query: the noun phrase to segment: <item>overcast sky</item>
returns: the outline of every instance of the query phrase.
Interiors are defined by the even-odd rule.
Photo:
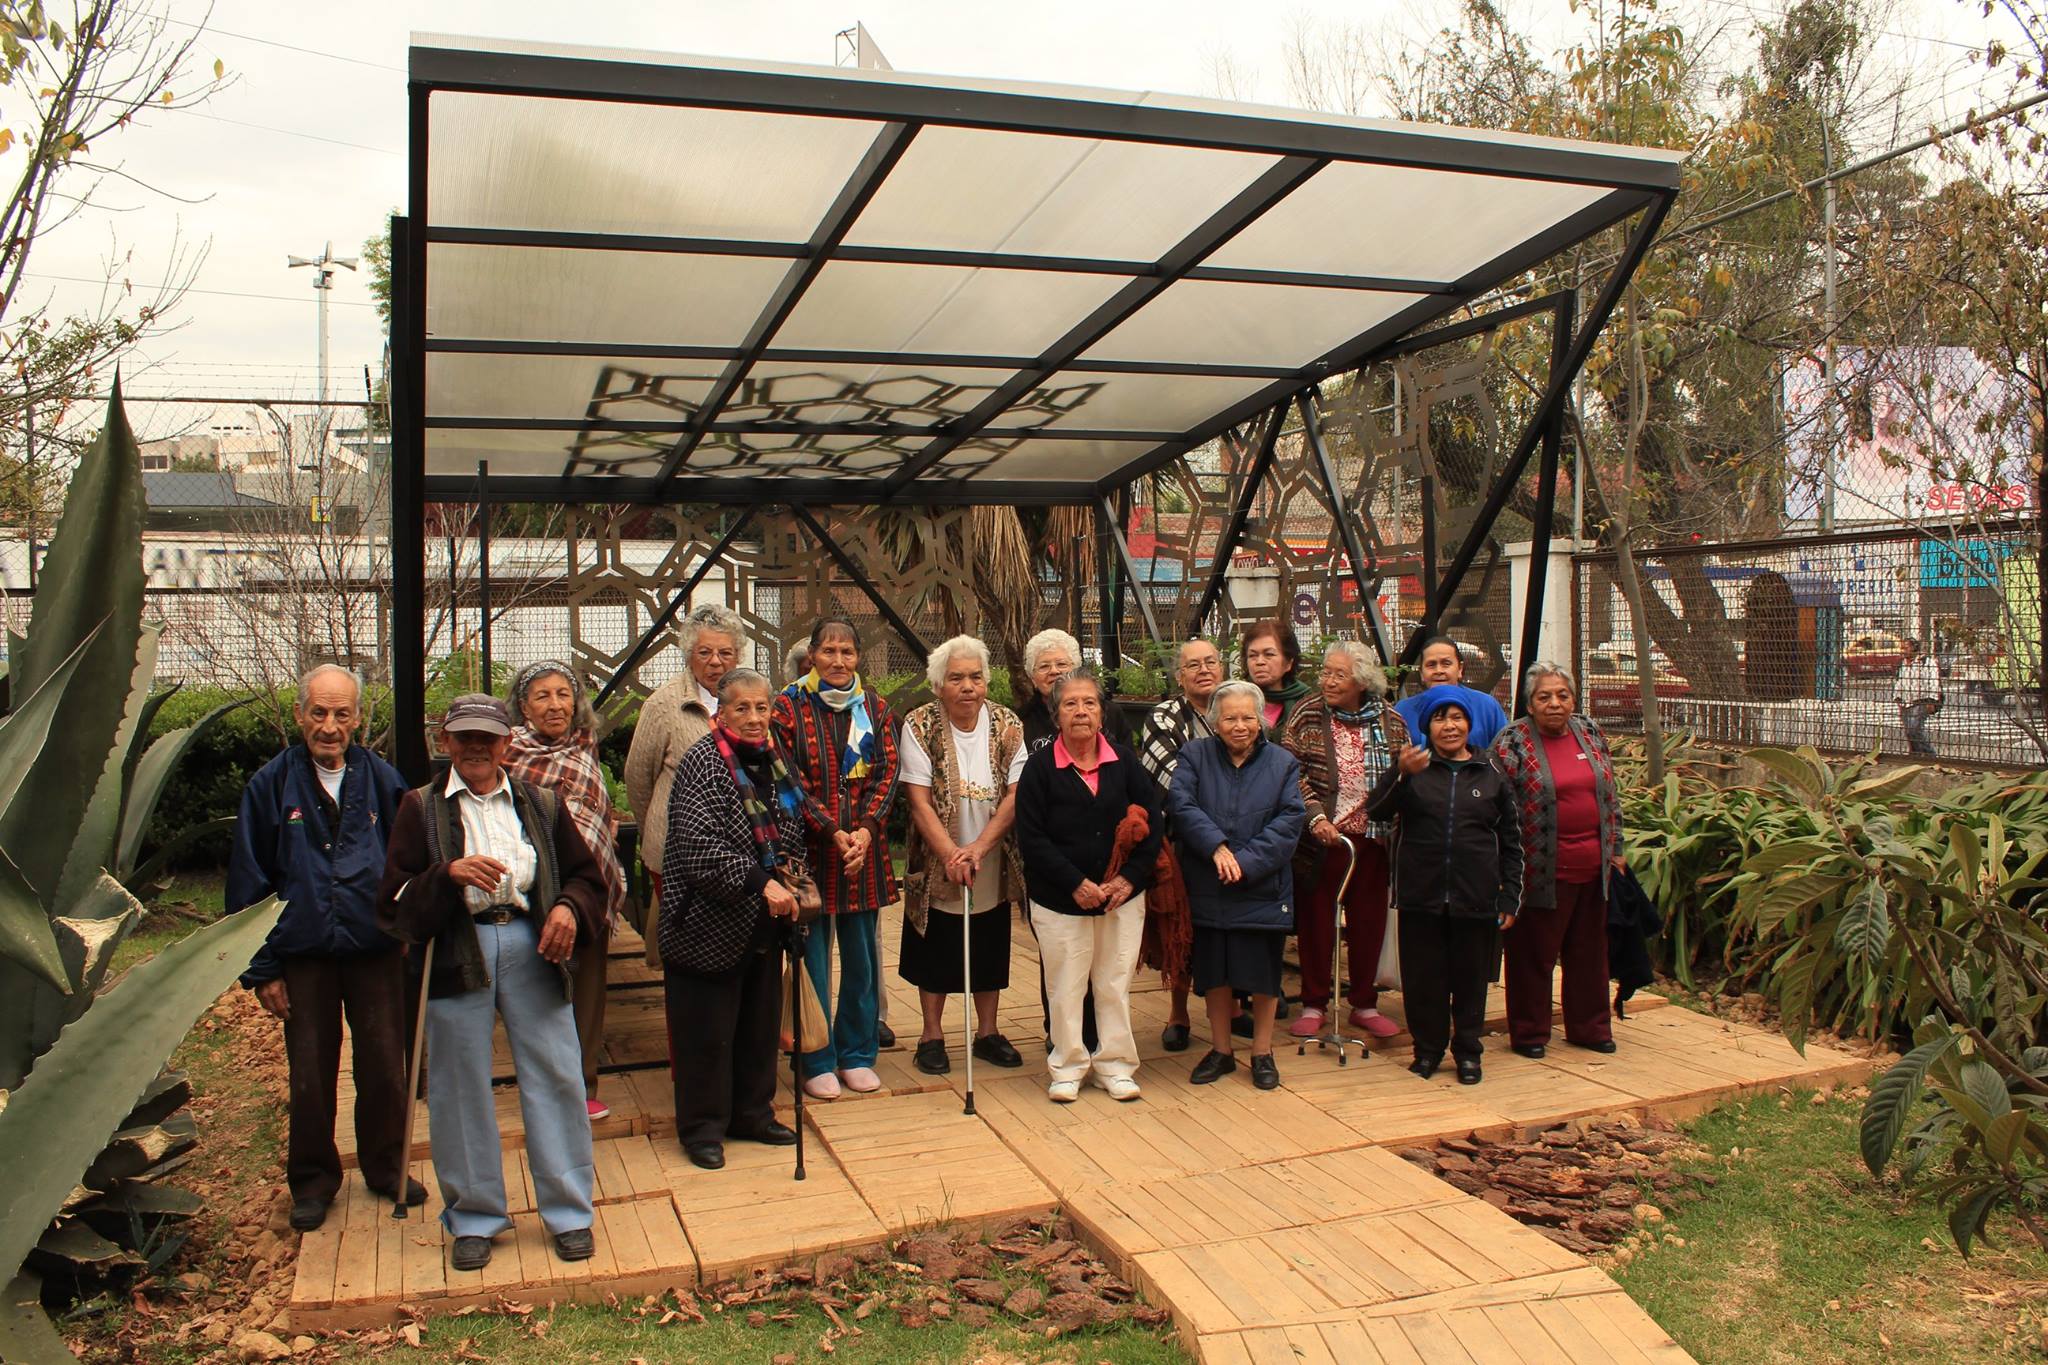
[[[184,0],[158,0],[182,32],[205,20],[198,68],[222,59],[234,84],[198,111],[165,114],[96,148],[167,193],[110,185],[103,195],[110,212],[85,218],[36,248],[32,281],[62,308],[87,306],[98,287],[62,278],[101,279],[110,250],[134,254],[122,272],[138,282],[161,278],[173,237],[207,254],[177,331],[148,345],[134,392],[311,396],[315,381],[315,312],[308,270],[287,270],[287,254],[315,256],[330,239],[339,255],[354,255],[404,197],[404,56],[411,31],[493,36],[831,64],[835,33],[861,19],[898,69],[1217,94],[1216,59],[1226,53],[1264,99],[1283,103],[1282,48],[1296,24],[1377,22],[1390,34],[1428,34],[1455,13],[1450,0],[1084,0],[1040,0],[1032,6],[971,0],[673,0],[585,5],[506,0],[318,4],[223,0],[211,8]],[[1981,40],[1985,22],[1962,0],[1897,0],[1884,39],[1886,61],[1910,76],[1909,104],[1924,122],[1956,117],[1970,105],[1978,83],[1964,48]],[[363,365],[376,365],[383,342],[362,275],[341,273],[332,296],[332,374],[337,397],[361,392]],[[1775,9],[1774,0],[1692,0],[1694,10],[1738,35]],[[1523,0],[1511,6],[1562,42],[1570,20],[1565,0]]]

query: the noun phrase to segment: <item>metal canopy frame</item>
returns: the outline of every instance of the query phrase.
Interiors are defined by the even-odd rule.
[[[1556,317],[1551,372],[1534,415],[1471,532],[1428,595],[1433,611],[1447,603],[1534,451],[1542,450],[1541,487],[1554,490],[1565,394],[1678,192],[1679,159],[1665,153],[1148,96],[509,44],[417,39],[409,57],[409,212],[393,224],[394,659],[400,718],[423,718],[424,503],[439,501],[665,504],[788,505],[910,645],[917,640],[812,513],[827,506],[1086,505],[1098,523],[1107,648],[1113,648],[1126,588],[1137,588],[1147,631],[1156,631],[1147,589],[1138,584],[1120,516],[1132,483],[1222,436],[1259,453],[1202,599],[1212,606],[1290,405],[1295,407],[1379,653],[1394,649],[1375,608],[1378,577],[1321,438],[1317,391],[1323,381],[1424,346],[1442,344],[1548,309]],[[445,93],[794,116],[872,124],[876,132],[806,237],[795,240],[439,222],[432,203],[434,97]],[[1252,154],[1273,160],[1153,259],[881,245],[847,241],[927,129],[945,128]],[[727,345],[429,333],[430,247],[788,262],[742,337]],[[1320,173],[1354,164],[1586,187],[1590,201],[1525,237],[1503,236],[1495,254],[1450,279],[1233,266],[1215,259]],[[778,334],[829,267],[841,263],[1097,276],[1118,284],[1033,354],[778,345]],[[1190,283],[1413,296],[1303,364],[1253,354],[1201,361],[1091,354],[1093,347],[1168,291]],[[430,412],[429,355],[701,362],[714,368],[703,401],[671,418]],[[925,422],[756,418],[728,411],[753,371],[780,365],[1007,371],[972,407]],[[1055,375],[1246,381],[1255,387],[1193,423],[1066,426],[1006,416]],[[561,474],[501,473],[478,491],[475,472],[428,469],[429,431],[661,438],[634,449],[634,460],[660,459],[652,476],[589,472],[566,460]],[[769,478],[698,466],[707,439],[834,438],[920,442],[888,473],[824,469]],[[1443,321],[1513,287],[1535,266],[1597,233],[1634,218],[1629,244],[1576,330],[1570,297],[1525,300],[1463,322]],[[947,470],[946,457],[973,442],[1088,441],[1109,449],[1099,473],[1043,479]],[[410,773],[425,767],[420,725],[400,724],[398,757]],[[644,656],[681,596],[632,650]]]

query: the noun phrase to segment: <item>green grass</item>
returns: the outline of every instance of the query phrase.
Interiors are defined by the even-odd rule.
[[[224,913],[224,874],[217,872],[180,873],[164,891],[144,903],[147,913],[140,925],[117,947],[108,975],[109,980]]]
[[[1757,1097],[1720,1108],[1689,1125],[1687,1134],[1709,1154],[1680,1162],[1680,1169],[1712,1173],[1718,1182],[1697,1201],[1668,1211],[1658,1246],[1614,1271],[1623,1288],[1704,1365],[1842,1365],[1879,1361],[1958,1362],[2041,1358],[2048,1256],[2032,1249],[2015,1223],[1993,1221],[2000,1243],[1963,1259],[1953,1248],[1941,1209],[1869,1176],[1856,1151],[1861,1096],[1816,1103],[1802,1095]]]

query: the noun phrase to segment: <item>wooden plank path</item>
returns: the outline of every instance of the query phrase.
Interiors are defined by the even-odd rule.
[[[1815,1045],[1802,1059],[1777,1035],[1687,1012],[1645,995],[1614,1028],[1619,1050],[1607,1056],[1559,1045],[1539,1061],[1509,1051],[1498,988],[1490,997],[1485,1082],[1465,1088],[1447,1071],[1424,1083],[1407,1071],[1407,1036],[1352,1047],[1346,1066],[1330,1051],[1278,1039],[1279,1090],[1256,1091],[1245,1068],[1206,1088],[1186,1081],[1205,1039],[1176,1056],[1158,1043],[1169,1002],[1154,975],[1133,993],[1144,1098],[1122,1105],[1090,1086],[1071,1106],[1046,1100],[1035,944],[1020,926],[998,1022],[1026,1059],[1017,1071],[977,1064],[974,1116],[963,1114],[964,1064],[954,1017],[949,1076],[927,1077],[909,1063],[920,1019],[914,990],[888,972],[889,1018],[907,1045],[881,1056],[882,1092],[806,1106],[807,1180],[794,1182],[790,1149],[730,1143],[721,1172],[695,1169],[677,1147],[659,982],[630,931],[614,943],[602,1093],[614,1113],[595,1125],[597,1256],[573,1266],[556,1260],[535,1211],[510,1057],[499,1034],[497,1103],[513,1224],[483,1273],[449,1270],[422,1112],[414,1168],[431,1198],[410,1220],[392,1220],[353,1170],[324,1227],[302,1238],[292,1302],[295,1326],[347,1326],[389,1321],[401,1302],[447,1311],[468,1303],[599,1298],[690,1286],[887,1240],[937,1222],[992,1227],[1062,1208],[1094,1251],[1171,1315],[1191,1354],[1214,1365],[1549,1362],[1681,1362],[1690,1358],[1601,1271],[1532,1230],[1399,1159],[1391,1149],[1450,1137],[1515,1135],[1590,1116],[1689,1117],[1732,1096],[1786,1086],[1825,1088],[1867,1078],[1866,1061]],[[884,960],[893,966],[897,916],[884,912]],[[792,1118],[787,1070],[778,1085],[778,1112]],[[352,1169],[352,1133],[336,1133]],[[353,1100],[345,1067],[341,1114]]]

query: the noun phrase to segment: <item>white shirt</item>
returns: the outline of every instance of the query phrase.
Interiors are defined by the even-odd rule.
[[[958,730],[948,720],[961,786],[955,793],[956,829],[952,832],[958,845],[968,845],[986,829],[1003,797],[1003,789],[995,786],[991,771],[991,741],[988,710],[984,704],[971,731]],[[899,779],[902,784],[930,789],[933,785],[933,762],[914,733],[906,726],[899,742]],[[972,887],[977,912],[999,906],[1001,891],[1000,858],[992,857],[983,860]],[[960,902],[960,888],[948,881],[934,898],[937,904],[956,909]],[[1028,756],[1027,747],[1020,744],[1006,777],[1006,786],[1015,783]]]
[[[697,699],[708,715],[716,716],[718,708],[718,697],[716,693],[704,688],[701,683],[694,683]]]
[[[345,765],[331,770],[324,767],[316,761],[312,764],[317,777],[328,796],[339,807],[342,788],[346,773]]]
[[[1933,655],[1920,655],[1901,665],[1895,681],[1895,700],[1900,706],[1926,701],[1941,701],[1942,689],[1938,665]]]
[[[501,771],[498,788],[483,796],[477,796],[451,767],[445,793],[454,799],[462,822],[465,856],[490,856],[509,869],[493,893],[471,886],[464,886],[464,903],[472,915],[501,904],[530,910],[527,893],[532,889],[538,861],[520,820],[508,776]]]

